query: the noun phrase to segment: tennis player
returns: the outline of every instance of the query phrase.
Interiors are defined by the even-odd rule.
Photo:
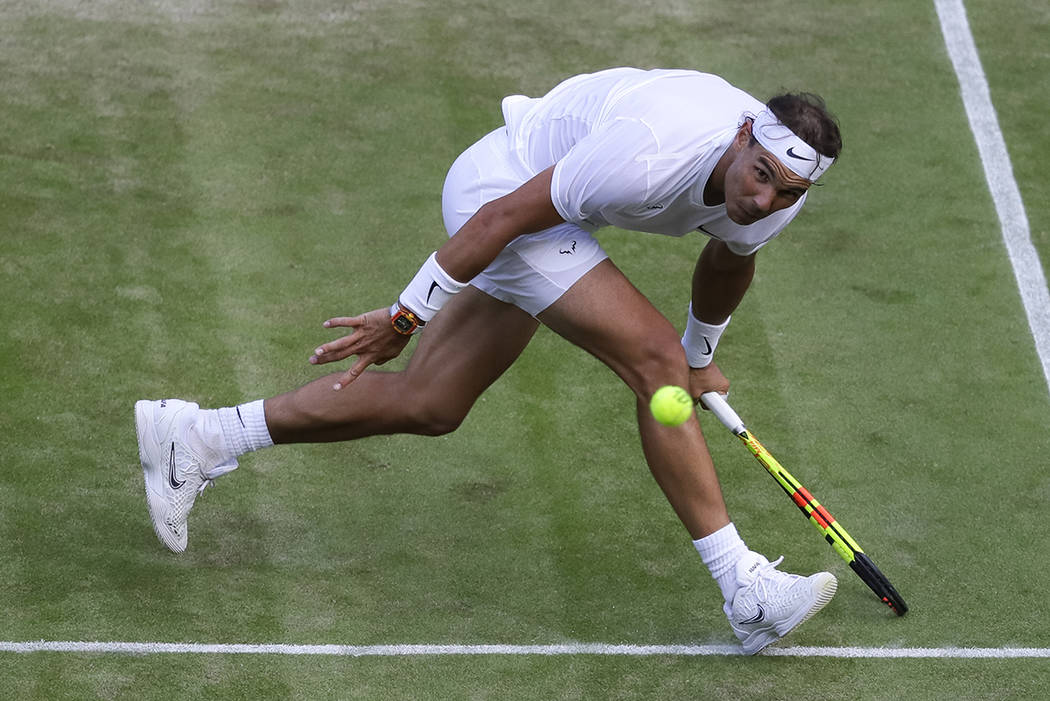
[[[829,602],[837,585],[833,574],[823,572],[806,577],[780,572],[775,563],[748,549],[728,515],[713,463],[697,420],[672,428],[656,423],[648,408],[652,392],[667,384],[688,387],[695,398],[705,391],[727,392],[729,382],[711,359],[732,313],[751,284],[757,251],[781,232],[803,207],[808,191],[841,152],[839,129],[819,98],[806,94],[777,96],[765,104],[716,76],[692,71],[619,68],[569,78],[540,99],[514,95],[503,100],[504,125],[480,139],[453,163],[445,181],[442,208],[449,240],[426,260],[388,307],[324,322],[351,333],[318,346],[309,361],[319,365],[352,359],[349,367],[282,395],[212,411],[175,399],[137,402],[136,421],[150,515],[159,538],[174,552],[187,546],[187,517],[199,489],[236,467],[239,455],[277,444],[349,440],[380,434],[442,435],[457,429],[477,399],[520,355],[541,323],[604,362],[634,391],[644,453],[650,469],[723,593],[725,614],[747,653],[754,653],[779,639]],[[695,267],[684,336],[633,286],[602,249],[593,233],[606,225],[677,237],[699,231],[709,237]],[[397,357],[415,333],[422,336],[404,372],[381,372],[368,369]]]

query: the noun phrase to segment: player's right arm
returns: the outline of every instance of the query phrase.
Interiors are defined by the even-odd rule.
[[[644,201],[648,170],[647,160],[639,155],[650,154],[656,148],[653,136],[648,127],[637,120],[618,119],[577,142],[559,162],[543,170],[509,194],[484,204],[426,263],[399,298],[399,304],[424,322],[436,314],[444,300],[484,270],[510,242],[521,235],[542,231],[569,220],[578,223],[605,210]],[[310,362],[323,363],[358,355],[357,360],[338,385],[343,386],[357,377],[370,364],[379,364],[397,356],[404,347],[390,323],[391,309],[382,309],[357,317],[328,320],[326,326],[343,326],[355,329],[353,334],[321,346]],[[557,168],[559,179],[557,185],[553,185]]]
[[[437,262],[455,280],[468,281],[484,270],[506,246],[518,236],[547,229],[570,220],[586,229],[606,223],[606,214],[623,207],[634,207],[645,201],[651,177],[649,160],[660,151],[650,127],[640,120],[619,118],[598,128],[574,143],[558,162],[542,171],[514,191],[482,206],[474,215],[437,253]],[[585,224],[592,219],[599,224]]]
[[[511,193],[483,205],[437,252],[435,258],[437,268],[432,268],[433,260],[427,263],[447,287],[462,286],[486,268],[508,244],[520,235],[542,231],[565,221],[553,206],[550,191],[553,166],[538,174]],[[331,318],[324,323],[326,328],[344,327],[352,329],[353,333],[319,346],[309,361],[314,364],[323,364],[357,356],[356,360],[335,384],[334,389],[341,389],[358,377],[371,364],[382,364],[398,356],[408,343],[409,336],[400,334],[391,326],[391,308],[381,308],[358,316]],[[411,309],[412,302],[401,298],[399,302],[418,316],[424,309]],[[430,298],[432,290],[428,290],[425,297]],[[420,280],[422,270],[413,283]]]
[[[469,281],[484,270],[508,244],[520,235],[541,231],[565,222],[555,208],[551,196],[551,183],[554,165],[538,174],[511,193],[483,205],[437,252],[437,261],[452,278],[459,281]]]

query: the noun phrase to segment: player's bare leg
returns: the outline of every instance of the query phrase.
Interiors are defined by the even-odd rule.
[[[690,421],[672,428],[657,423],[649,411],[649,399],[654,391],[665,384],[688,386],[688,369],[677,333],[671,325],[610,261],[604,261],[579,280],[562,298],[539,316],[541,321],[569,340],[595,355],[610,367],[634,390],[643,448],[652,473],[694,541],[725,597],[724,611],[745,652],[752,655],[778,640],[829,603],[837,585],[834,576],[826,572],[804,577],[780,571],[762,555],[748,550],[730,522],[714,467],[698,422]],[[615,309],[609,309],[608,299],[616,300]],[[709,557],[714,539],[716,557]]]
[[[197,404],[175,399],[137,402],[134,410],[149,513],[156,533],[169,549],[182,553],[188,542],[187,518],[197,496],[213,479],[234,469],[241,453],[276,443],[335,441],[398,432],[436,435],[456,429],[480,394],[510,366],[529,342],[539,324],[530,315],[470,287],[459,294],[432,321],[404,372],[367,371],[340,391],[332,389],[337,373],[269,400],[252,402],[233,408],[204,411]]]
[[[274,443],[341,441],[379,434],[408,433],[435,435],[455,430],[480,395],[516,360],[534,334],[539,325],[529,314],[469,286],[454,298],[428,325],[405,370],[398,372],[370,370],[339,391],[333,390],[334,375],[323,377],[293,391],[265,400],[266,423]]]
[[[680,519],[695,540],[728,525],[729,519],[714,466],[698,422],[690,421],[678,427],[665,427],[654,420],[649,409],[649,398],[662,385],[688,386],[688,369],[677,331],[628,280],[611,261],[606,260],[590,271],[549,308],[539,315],[540,321],[568,340],[593,354],[612,369],[636,393],[638,421],[644,453],[654,476]],[[614,308],[610,308],[609,299],[616,300]]]

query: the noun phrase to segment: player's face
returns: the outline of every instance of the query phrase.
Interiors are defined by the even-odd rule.
[[[788,169],[772,154],[748,136],[748,143],[740,147],[736,157],[726,172],[724,189],[727,214],[733,222],[743,225],[751,224],[777,211],[794,205],[808,189],[810,183]]]

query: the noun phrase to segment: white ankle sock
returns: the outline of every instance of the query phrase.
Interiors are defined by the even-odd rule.
[[[693,541],[694,546],[717,583],[726,601],[730,602],[737,589],[736,572],[736,564],[739,559],[750,552],[746,545],[738,534],[734,524],[730,524],[700,539]]]
[[[264,401],[262,399],[232,407],[227,407],[216,410],[227,447],[234,457],[274,445],[267,427],[264,414]]]

